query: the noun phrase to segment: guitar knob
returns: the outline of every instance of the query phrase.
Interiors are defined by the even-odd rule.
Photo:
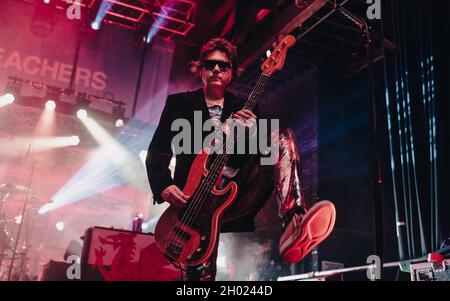
[[[201,236],[201,240],[203,241],[206,240],[206,236]]]
[[[201,248],[199,248],[195,251],[198,252],[202,251],[201,250]]]

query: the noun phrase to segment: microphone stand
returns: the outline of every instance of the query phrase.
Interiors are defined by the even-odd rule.
[[[9,267],[7,280],[9,281],[11,280],[12,272],[14,267],[14,263],[16,259],[16,256],[19,243],[23,224],[26,211],[28,203],[30,188],[35,166],[36,165],[36,161],[32,158],[30,175],[29,176],[25,193],[20,222],[13,252],[10,266]],[[26,157],[26,162],[28,162],[30,157],[31,157],[32,147],[33,142],[31,142],[28,149]]]

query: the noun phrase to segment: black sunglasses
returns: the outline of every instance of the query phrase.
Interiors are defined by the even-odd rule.
[[[231,62],[215,60],[206,60],[201,64],[203,65],[205,69],[210,71],[214,69],[216,65],[218,65],[220,70],[223,72],[230,70],[232,67],[232,66]]]

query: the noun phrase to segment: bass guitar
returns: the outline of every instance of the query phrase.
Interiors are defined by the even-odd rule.
[[[202,150],[196,157],[190,169],[189,176],[182,193],[191,196],[183,208],[171,206],[163,213],[156,225],[155,234],[156,243],[170,261],[186,266],[195,266],[205,263],[212,253],[216,244],[220,233],[221,217],[225,210],[231,206],[237,197],[238,185],[233,181],[229,182],[223,189],[218,188],[221,181],[221,173],[229,158],[226,147],[235,143],[227,141],[224,145],[226,150],[218,154],[211,163],[208,149]],[[295,45],[295,38],[289,34],[278,44],[261,66],[262,72],[253,90],[244,106],[244,109],[254,110],[257,101],[271,75],[283,67],[288,49]],[[235,135],[228,135],[226,139],[236,139]]]

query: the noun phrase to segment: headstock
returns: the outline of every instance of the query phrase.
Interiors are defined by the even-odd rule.
[[[274,50],[273,50],[271,54],[264,62],[261,66],[261,70],[262,70],[264,74],[271,76],[273,74],[277,71],[282,69],[284,65],[286,57],[287,51],[290,48],[295,44],[296,40],[292,35],[288,35],[283,38],[281,42],[280,41]]]

